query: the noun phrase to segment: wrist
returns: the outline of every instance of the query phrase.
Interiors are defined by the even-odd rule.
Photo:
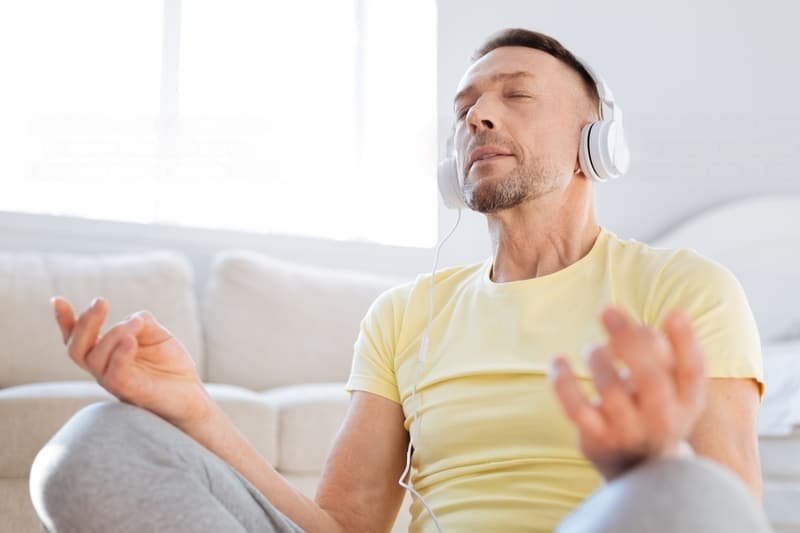
[[[186,413],[178,419],[170,420],[171,423],[189,435],[193,435],[201,433],[206,426],[214,424],[214,419],[220,415],[218,406],[209,395],[202,383],[198,383],[199,392],[194,400],[192,400],[190,407],[186,408]]]
[[[652,460],[678,458],[692,458],[696,456],[692,447],[686,440],[681,440],[657,453],[649,456],[630,456],[618,457],[613,460],[595,463],[595,466],[603,478],[605,482],[609,482],[635,468],[640,464],[646,461]]]

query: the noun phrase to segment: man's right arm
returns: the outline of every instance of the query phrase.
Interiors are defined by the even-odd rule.
[[[315,500],[308,499],[269,465],[221,410],[214,404],[207,419],[180,428],[232,466],[253,484],[281,512],[306,531],[339,532],[368,531],[388,531],[392,526],[403,498],[403,489],[397,482],[404,469],[408,435],[403,426],[403,413],[399,404],[374,394],[355,391],[347,415],[331,450],[321,477]]]

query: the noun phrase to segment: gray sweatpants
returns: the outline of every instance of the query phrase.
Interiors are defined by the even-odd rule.
[[[103,402],[83,408],[59,430],[37,455],[31,471],[30,486],[32,501],[45,530],[53,533],[209,532],[298,532],[300,528],[276,509],[253,485],[227,464],[178,429],[152,413],[121,402]],[[647,463],[597,491],[558,527],[561,533],[705,532],[750,533],[769,532],[766,521],[744,487],[732,474],[708,461],[672,459]]]

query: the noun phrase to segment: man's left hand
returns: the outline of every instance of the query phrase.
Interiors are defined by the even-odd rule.
[[[607,343],[596,347],[589,356],[588,363],[598,398],[591,402],[582,392],[577,379],[565,357],[557,356],[551,363],[550,378],[557,396],[565,412],[577,427],[582,451],[608,482],[645,459],[677,454],[680,447],[687,438],[704,407],[707,387],[703,352],[685,315],[677,309],[668,314],[662,325],[663,333],[653,328],[635,323],[618,308],[608,306],[600,317],[609,337]],[[618,361],[624,365],[624,372],[617,371]]]

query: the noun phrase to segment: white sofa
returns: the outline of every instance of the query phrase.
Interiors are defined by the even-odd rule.
[[[373,299],[383,290],[403,280],[360,273],[326,270],[291,264],[248,251],[232,249],[216,255],[208,283],[197,291],[192,266],[182,254],[166,251],[118,255],[78,255],[30,253],[0,253],[0,532],[28,533],[41,531],[29,499],[28,480],[31,462],[40,448],[75,411],[92,402],[114,399],[68,358],[48,299],[54,295],[65,296],[81,312],[95,296],[104,296],[109,303],[109,316],[103,331],[136,310],[148,309],[186,346],[209,390],[261,454],[303,492],[312,496],[330,445],[341,423],[349,400],[344,389],[359,323]],[[407,509],[403,509],[394,528],[398,532],[407,528]]]
[[[166,251],[118,255],[80,255],[0,252],[0,533],[41,532],[30,502],[28,487],[29,466],[39,449],[75,411],[92,402],[113,399],[67,358],[49,301],[52,295],[63,295],[82,311],[96,295],[104,296],[109,302],[108,328],[135,310],[148,309],[181,340],[194,358],[210,392],[264,457],[301,490],[312,497],[328,450],[347,408],[348,396],[342,387],[348,374],[359,323],[371,302],[381,291],[404,280],[360,273],[328,270],[288,263],[248,251],[231,249],[216,255],[207,285],[196,290],[193,270],[185,256]],[[760,449],[765,481],[765,507],[778,533],[800,532],[800,520],[794,502],[800,494],[796,480],[800,478],[800,459],[796,456],[800,434],[798,426],[790,436],[760,436]],[[408,496],[392,531],[408,530]]]

